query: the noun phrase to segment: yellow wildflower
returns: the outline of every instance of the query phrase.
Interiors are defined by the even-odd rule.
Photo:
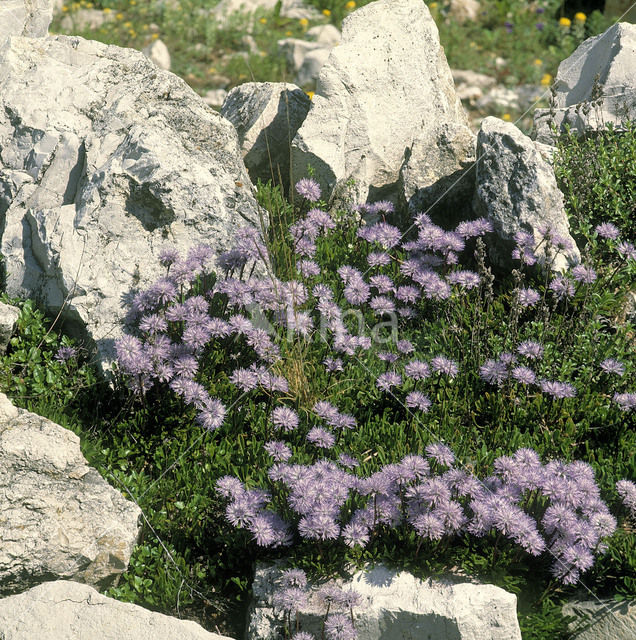
[[[307,91],[306,93],[310,100],[312,100],[315,94],[315,92],[313,91]]]
[[[574,15],[574,19],[579,22],[583,23],[585,22],[587,17],[585,16],[587,15],[582,12],[578,12]]]
[[[285,32],[285,35],[289,37],[293,35],[292,31],[289,30]]]
[[[124,22],[123,25],[124,27],[129,29],[132,28],[132,22],[128,21],[126,22]]]
[[[217,68],[213,67],[211,67],[207,70],[209,74],[213,74],[217,73]]]
[[[306,18],[301,18],[300,20],[299,18],[299,23],[303,28],[307,28],[309,24],[309,20]]]
[[[132,29],[129,30],[129,35],[134,38],[136,35],[136,31]]]
[[[438,3],[437,2],[433,2],[428,6],[432,9],[436,9],[438,5]]]
[[[264,17],[263,17],[259,19],[259,21],[261,24],[265,24],[267,23],[267,19]]]
[[[68,12],[69,10],[68,6],[64,5],[62,7],[62,12]]]
[[[135,4],[136,6],[136,0],[130,0],[130,5],[134,6]]]
[[[92,2],[87,2],[85,6],[90,9],[90,8],[94,8],[92,7],[94,6]]]
[[[552,81],[552,77],[551,74],[547,73],[545,74],[544,74],[541,80],[541,84],[545,86],[546,86],[550,85]]]
[[[559,20],[559,25],[562,27],[570,27],[571,25],[571,20],[565,17],[561,17]]]
[[[157,33],[153,33],[151,36],[152,41],[153,40],[155,40],[159,39],[159,34]]]
[[[121,13],[117,13],[115,17],[116,17],[117,20],[122,20],[124,17],[125,16]]]
[[[534,65],[539,66],[541,66],[543,63],[541,59],[537,58],[534,61]]]
[[[349,0],[345,5],[346,10],[350,11],[356,8],[356,2],[353,0]]]
[[[327,17],[331,16],[331,11],[328,9],[323,9],[322,11],[323,15],[325,15]]]
[[[112,9],[108,7],[106,7],[101,11],[105,14],[110,14],[112,11]]]
[[[502,115],[502,119],[505,121],[511,121],[512,119],[511,115],[509,113],[505,113]]]

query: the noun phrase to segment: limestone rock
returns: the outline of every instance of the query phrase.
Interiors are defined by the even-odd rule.
[[[338,45],[341,39],[341,34],[337,27],[331,24],[325,24],[321,25],[317,25],[308,29],[305,35],[308,40],[320,43],[331,48]]]
[[[111,13],[106,13],[97,9],[80,9],[66,14],[61,20],[60,25],[62,29],[74,35],[81,32],[97,30],[106,23],[115,20],[115,14]]]
[[[226,89],[220,88],[218,89],[214,89],[207,91],[203,97],[203,101],[209,106],[213,108],[220,109],[227,97],[228,93]]]
[[[470,205],[475,186],[475,174],[474,169],[476,137],[465,124],[443,123],[437,127],[424,130],[411,145],[409,158],[405,162],[400,172],[399,191],[400,204],[408,208],[409,213],[443,210],[451,211],[461,219],[465,219],[470,216]]]
[[[619,124],[626,119],[636,119],[636,26],[628,23],[617,23],[607,29],[603,34],[587,39],[575,50],[573,54],[559,65],[554,87],[556,91],[554,115],[547,109],[536,109],[534,123],[537,140],[549,144],[554,143],[550,126],[553,120],[558,129],[564,130],[566,124],[581,135],[587,130],[602,130],[605,123]],[[588,104],[597,100],[597,105]]]
[[[462,24],[467,21],[474,21],[477,19],[481,6],[478,0],[450,0],[450,4],[448,14],[448,20],[452,20],[460,24]]]
[[[0,4],[0,48],[10,36],[21,36],[34,38],[45,37],[48,33],[48,28],[52,20],[53,14],[52,0],[3,0]]]
[[[169,51],[166,45],[158,38],[142,50],[145,56],[161,69],[170,70],[171,64],[171,59]]]
[[[276,185],[280,174],[285,188],[289,187],[289,158],[291,141],[305,118],[310,106],[310,101],[307,95],[295,85],[283,83],[246,83],[233,89],[228,95],[221,110],[221,114],[235,126],[243,154],[243,159],[253,182],[260,178],[263,182],[272,179]]]
[[[496,586],[438,580],[421,580],[406,572],[398,572],[381,566],[366,571],[357,571],[347,583],[338,580],[338,587],[359,593],[363,603],[353,610],[358,640],[379,640],[383,638],[433,638],[461,640],[522,640],[516,614],[516,596]],[[280,622],[272,607],[272,597],[280,572],[276,567],[257,566],[247,636],[249,640],[271,640],[278,638],[277,629]],[[320,637],[324,607],[319,602],[314,591],[309,597],[308,606],[300,611],[299,616],[302,629]]]
[[[242,162],[236,132],[230,123],[212,110],[179,77],[159,69],[140,52],[66,35],[42,39],[12,38],[0,53],[0,214],[4,222],[0,248],[5,260],[7,288],[10,295],[39,298],[54,315],[61,309],[66,328],[96,344],[102,364],[113,358],[113,341],[123,333],[122,324],[133,294],[165,273],[156,257],[164,246],[173,246],[183,254],[195,244],[205,243],[222,252],[229,248],[235,228],[260,221],[250,179]]]
[[[127,568],[131,553],[137,538],[140,509],[108,484],[95,469],[89,467],[80,450],[79,438],[72,432],[42,417],[15,407],[4,394],[0,394],[0,497],[0,540],[0,593],[15,593],[52,578],[70,578],[95,585],[106,584]]]
[[[297,73],[296,78],[296,83],[301,86],[306,87],[315,86],[316,81],[319,76],[320,71],[329,57],[331,50],[330,48],[318,48],[307,53],[300,68]]]
[[[451,73],[456,87],[456,91],[458,96],[462,102],[471,105],[475,104],[477,100],[483,97],[485,91],[496,84],[496,78],[468,70],[451,69]]]
[[[438,35],[438,31],[426,5],[419,0],[378,0],[355,11],[343,21],[341,45],[333,49],[321,71],[311,109],[293,142],[294,181],[306,176],[307,164],[311,165],[326,197],[339,185],[355,180],[352,198],[355,202],[374,201],[396,195],[396,184],[406,148],[410,147],[419,132],[445,122],[467,124]]]
[[[286,38],[278,41],[277,43],[279,54],[285,57],[290,68],[297,74],[301,68],[307,55],[312,51],[325,49],[325,44],[317,41],[309,41],[297,38]],[[329,52],[332,49],[328,48]]]
[[[617,602],[613,601],[602,601],[573,601],[564,605],[562,612],[564,616],[571,616],[576,619],[568,626],[574,640],[633,640],[636,636],[636,601]]]
[[[230,640],[223,636],[206,631],[195,622],[183,620],[147,610],[135,604],[120,602],[100,594],[92,587],[74,582],[61,580],[40,585],[24,593],[0,600],[0,627],[4,640],[123,640],[134,638],[140,640]]]
[[[493,117],[488,117],[483,120],[477,139],[476,187],[473,207],[477,215],[490,218],[499,239],[491,248],[491,260],[503,266],[510,266],[515,233],[521,231],[534,234],[536,248],[542,241],[541,227],[546,225],[571,245],[571,249],[556,254],[553,266],[554,270],[565,270],[569,262],[578,263],[581,255],[569,233],[569,226],[562,195],[558,189],[552,168],[535,144],[512,124]],[[538,250],[539,261],[545,262],[544,242]]]
[[[11,305],[0,302],[0,354],[4,354],[9,343],[12,334],[15,328],[16,323],[20,315],[20,309]]]

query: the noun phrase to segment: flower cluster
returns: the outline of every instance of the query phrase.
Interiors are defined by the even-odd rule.
[[[568,463],[556,460],[543,464],[532,449],[520,449],[512,456],[501,456],[495,460],[493,474],[481,480],[457,466],[452,451],[442,443],[427,446],[425,456],[409,455],[399,463],[389,464],[367,477],[356,476],[334,463],[324,459],[310,465],[276,462],[269,470],[272,491],[248,490],[235,478],[224,477],[216,484],[220,494],[228,498],[227,517],[232,524],[247,528],[258,545],[271,546],[291,543],[292,533],[307,540],[339,540],[346,545],[363,547],[385,527],[396,527],[407,524],[423,539],[435,541],[462,533],[481,537],[494,533],[508,539],[535,557],[547,552],[552,559],[552,573],[566,585],[576,582],[580,574],[592,566],[595,556],[605,550],[603,539],[611,535],[617,524],[601,497],[592,468],[584,462]],[[618,489],[629,508],[634,509],[634,484],[623,480]],[[273,510],[273,497],[276,492],[285,497],[287,521]],[[270,529],[264,536],[264,522],[269,523]],[[352,510],[351,504],[363,505]]]

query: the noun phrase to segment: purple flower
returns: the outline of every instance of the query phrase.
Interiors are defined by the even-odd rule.
[[[457,226],[455,231],[464,238],[467,239],[473,237],[479,237],[493,231],[493,227],[491,222],[485,218],[482,217],[475,220],[460,222]]]
[[[321,196],[321,190],[319,184],[314,180],[310,178],[303,178],[296,183],[295,187],[297,192],[303,197],[312,202],[315,202],[319,200]]]
[[[298,261],[297,265],[297,269],[300,274],[305,278],[312,277],[320,275],[320,268],[318,264],[313,260],[303,259]]]
[[[406,406],[410,408],[415,408],[426,412],[430,409],[431,403],[430,399],[423,393],[419,391],[413,391],[407,394],[405,401]]]
[[[299,421],[297,413],[293,410],[284,406],[274,408],[271,414],[271,418],[273,423],[276,427],[284,430],[285,431],[292,431],[298,427]]]
[[[581,265],[576,265],[571,271],[573,277],[576,281],[587,284],[591,284],[595,281],[597,277],[596,272],[592,268]]]
[[[159,261],[162,266],[169,267],[173,264],[179,260],[179,253],[177,249],[172,247],[165,247],[159,252],[158,257]]]
[[[313,427],[308,433],[306,438],[309,442],[320,448],[328,449],[334,446],[335,442],[335,438],[332,433],[320,427]]]
[[[65,362],[77,356],[77,351],[74,347],[66,346],[60,346],[55,356],[55,359],[60,362]]]
[[[636,518],[636,484],[628,480],[624,479],[617,482],[615,486],[618,493],[624,505],[628,510],[633,518]]]
[[[404,368],[404,372],[406,376],[415,380],[425,379],[430,376],[430,370],[429,365],[425,362],[418,360],[413,360],[406,364]]]
[[[340,527],[332,516],[326,513],[315,512],[302,517],[298,524],[298,530],[301,536],[305,538],[322,540],[335,539],[340,536]]]
[[[519,354],[532,359],[540,359],[543,355],[544,348],[540,343],[533,341],[524,341],[517,346],[517,351]]]
[[[458,271],[454,271],[447,275],[447,281],[453,284],[459,285],[469,290],[479,286],[480,282],[480,278],[478,274],[474,272],[465,270],[460,270]]]
[[[204,407],[201,412],[197,415],[197,422],[207,430],[209,431],[213,431],[219,428],[222,424],[226,414],[226,408],[219,400],[211,399],[204,403]]]
[[[388,352],[378,352],[377,355],[380,360],[391,363],[395,363],[399,358],[400,357],[396,354]]]
[[[295,614],[301,609],[307,606],[307,594],[301,587],[290,586],[276,590],[273,595],[272,602],[274,608],[291,614]]]
[[[363,547],[367,544],[370,538],[368,527],[360,523],[351,522],[342,528],[342,537],[346,545],[350,547],[360,546]]]
[[[534,372],[529,368],[524,366],[519,366],[512,369],[511,374],[514,379],[521,383],[526,385],[533,384],[536,380],[536,376]]]
[[[616,240],[619,238],[620,232],[618,228],[614,224],[610,223],[603,223],[595,226],[595,232],[601,237],[607,239]]]
[[[217,491],[222,497],[234,499],[244,492],[244,487],[241,481],[237,477],[226,475],[218,479],[215,486]]]
[[[294,568],[283,570],[281,574],[281,585],[285,588],[290,588],[294,587],[302,589],[307,586],[307,578],[306,573],[301,569]]]
[[[480,377],[490,384],[500,385],[508,376],[508,371],[507,367],[503,362],[490,359],[485,362],[480,368],[479,373]]]
[[[389,314],[395,310],[395,305],[393,301],[388,297],[384,296],[375,296],[370,299],[369,305],[377,315]]]
[[[508,33],[512,33],[514,24],[507,21],[503,23],[506,30]]]
[[[539,301],[541,296],[536,290],[529,288],[518,289],[518,300],[519,304],[523,307],[530,307],[535,305]]]
[[[327,640],[354,640],[358,637],[349,615],[337,613],[336,614],[332,614],[327,617],[324,624],[325,633]]]
[[[280,441],[270,441],[264,444],[265,451],[277,462],[282,462],[287,461],[291,457],[292,453],[290,449],[284,442]]]
[[[576,396],[576,390],[572,384],[556,381],[551,381],[544,379],[538,381],[540,387],[543,392],[552,396],[555,398],[572,398]]]
[[[445,374],[448,375],[451,379],[455,377],[458,373],[459,369],[457,364],[452,360],[440,355],[435,357],[431,361],[431,366],[434,372]]]
[[[391,257],[387,253],[383,252],[372,252],[367,256],[367,261],[370,267],[387,266],[391,261]]]
[[[396,344],[397,349],[401,353],[407,354],[412,353],[415,349],[412,343],[408,340],[398,340]]]
[[[440,443],[435,443],[427,446],[425,450],[428,457],[434,459],[438,464],[449,467],[454,463],[455,459],[453,452],[448,446]]]
[[[636,261],[636,249],[632,243],[626,242],[621,242],[616,247],[619,254],[623,256],[627,260],[632,260]]]
[[[418,514],[418,516],[413,519],[413,526],[418,535],[433,540],[440,540],[443,536],[445,532],[444,524],[440,518],[430,512]]]
[[[326,369],[329,373],[334,372],[343,372],[343,361],[339,358],[335,358],[327,357],[323,362]]]
[[[606,373],[621,376],[625,373],[625,367],[622,363],[615,359],[609,358],[600,363],[600,368]]]
[[[321,418],[327,420],[333,420],[339,413],[337,408],[328,401],[318,401],[314,406],[312,410],[317,415]]]
[[[370,293],[370,287],[363,281],[361,277],[357,277],[350,280],[346,286],[343,293],[346,300],[352,305],[359,305],[364,303],[369,299]]]
[[[559,300],[574,296],[574,286],[568,278],[562,275],[557,275],[551,282],[549,286],[550,289]]]
[[[404,285],[398,287],[396,291],[396,297],[399,301],[409,303],[413,303],[417,301],[420,297],[420,293],[417,287],[409,285]]]
[[[346,454],[343,453],[339,455],[338,462],[344,467],[350,469],[354,468],[359,466],[359,462],[354,458]]]
[[[370,277],[369,282],[371,286],[377,289],[378,293],[383,294],[388,294],[394,292],[394,284],[392,280],[388,276],[384,275],[375,275]]]
[[[402,382],[402,378],[398,373],[391,371],[379,375],[376,381],[376,386],[381,390],[387,392],[391,389],[391,387],[400,385]]]
[[[636,393],[615,393],[613,399],[618,404],[621,411],[630,411],[636,409]]]
[[[535,25],[536,29],[540,31],[543,31],[544,27],[545,26],[543,22],[537,22]]]

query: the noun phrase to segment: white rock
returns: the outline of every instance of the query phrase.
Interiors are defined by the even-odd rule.
[[[573,246],[570,250],[558,253],[554,261],[553,268],[560,271],[566,269],[569,262],[576,263],[580,261],[580,254],[569,232],[569,226],[562,195],[558,188],[552,167],[543,157],[540,149],[513,124],[493,117],[487,117],[482,122],[477,141],[476,189],[473,204],[476,214],[490,219],[499,238],[491,247],[491,260],[502,265],[510,265],[514,234],[519,231],[533,233],[535,240],[535,247],[541,243],[538,257],[544,263],[546,258],[539,228],[546,224]]]
[[[80,32],[99,29],[102,25],[115,19],[115,15],[112,13],[107,14],[100,10],[96,9],[81,9],[68,13],[64,16],[60,23],[61,28],[65,31],[75,34]]]
[[[331,24],[326,24],[322,25],[317,25],[308,29],[305,35],[308,40],[320,43],[331,48],[338,45],[341,39],[341,34],[337,27]]]
[[[302,64],[296,76],[296,83],[301,86],[305,87],[314,85],[318,79],[320,71],[329,57],[331,50],[330,48],[320,48],[308,52],[304,59]]]
[[[226,89],[220,88],[207,91],[203,97],[203,101],[209,106],[213,108],[220,108],[223,104],[227,97],[228,93]]]
[[[326,197],[330,196],[336,185],[343,185],[353,178],[355,186],[351,196],[355,202],[383,199],[394,193],[405,150],[422,130],[446,122],[467,123],[461,104],[455,92],[451,74],[439,41],[437,28],[425,4],[418,0],[379,0],[356,10],[344,20],[340,46],[334,48],[321,71],[311,110],[293,142],[294,181],[306,176],[307,164],[311,165]]]
[[[157,39],[143,49],[142,53],[158,67],[165,70],[170,70],[171,64],[171,59],[169,51],[164,42],[159,39]]]
[[[636,636],[636,601],[619,602],[603,600],[595,601],[574,601],[566,603],[562,609],[563,616],[572,616],[576,619],[568,626],[574,640],[634,640]]]
[[[451,69],[453,79],[455,83],[457,95],[464,104],[474,105],[483,96],[486,89],[495,85],[496,79],[490,76],[484,74],[480,74],[469,70],[463,70]]]
[[[300,69],[308,53],[312,51],[325,48],[324,44],[318,42],[308,41],[296,38],[287,38],[277,41],[278,50],[280,55],[285,57],[290,67],[297,73]]]
[[[549,109],[536,109],[534,121],[537,141],[553,144],[553,137],[549,126],[553,123],[563,131],[566,124],[581,134],[586,131],[604,129],[604,123],[620,124],[625,119],[636,119],[636,26],[628,23],[617,23],[610,27],[602,34],[585,40],[572,55],[560,63],[555,82],[555,114],[551,114]],[[598,106],[584,105],[594,100],[601,95]]]
[[[126,569],[138,534],[138,520],[141,512],[137,505],[125,499],[88,465],[80,450],[79,438],[72,432],[40,416],[15,407],[4,394],[0,394],[0,494],[3,502],[0,523],[0,593],[10,593],[23,590],[50,578],[69,578],[93,584],[106,584]]]
[[[182,620],[148,610],[134,604],[121,602],[100,594],[90,586],[69,581],[56,581],[39,585],[26,592],[0,600],[0,627],[4,640],[218,640],[230,640],[223,636],[206,631],[195,622]]]
[[[52,20],[53,14],[52,0],[1,0],[0,5],[0,48],[10,36],[20,36],[36,38],[45,37],[48,33],[48,28]]]
[[[447,19],[451,19],[457,23],[462,24],[467,21],[474,21],[477,19],[481,6],[478,0],[450,0],[450,4]]]
[[[398,572],[379,565],[365,572],[357,570],[346,584],[338,580],[338,586],[359,593],[362,598],[362,605],[353,609],[358,640],[401,640],[405,638],[432,638],[462,640],[522,640],[516,614],[516,596],[495,586],[437,580],[421,580],[406,572]],[[248,640],[272,640],[277,637],[277,627],[280,621],[274,614],[271,598],[280,572],[277,568],[257,566],[253,587],[253,595],[247,634]],[[314,592],[309,599],[308,606],[298,613],[302,629],[320,638],[322,621],[325,611]]]
[[[310,108],[310,99],[297,85],[282,83],[245,83],[234,88],[228,95],[221,110],[221,115],[229,120],[236,128],[245,164],[254,183],[259,177],[263,182],[271,179],[278,185],[280,174],[285,190],[289,185],[289,169],[290,143]]]
[[[410,213],[447,210],[453,212],[460,220],[471,216],[470,204],[475,188],[475,174],[474,169],[476,137],[466,125],[460,124],[444,123],[434,128],[426,129],[415,140],[409,150],[409,155],[400,172],[399,191],[400,204],[407,207]]]
[[[236,227],[247,224],[258,225],[261,218],[249,177],[242,162],[236,132],[230,123],[212,110],[179,77],[159,69],[140,52],[73,37],[59,36],[42,39],[12,38],[0,52],[0,207],[8,205],[1,243],[7,274],[7,289],[10,295],[41,298],[52,314],[59,311],[74,330],[96,343],[103,365],[113,357],[113,340],[123,333],[122,322],[134,291],[147,286],[165,272],[155,258],[164,246],[173,246],[183,254],[192,246],[204,242],[220,252],[229,249]]]
[[[20,308],[0,302],[0,354],[4,354],[8,345],[10,339],[14,331],[16,323],[20,314]]]

